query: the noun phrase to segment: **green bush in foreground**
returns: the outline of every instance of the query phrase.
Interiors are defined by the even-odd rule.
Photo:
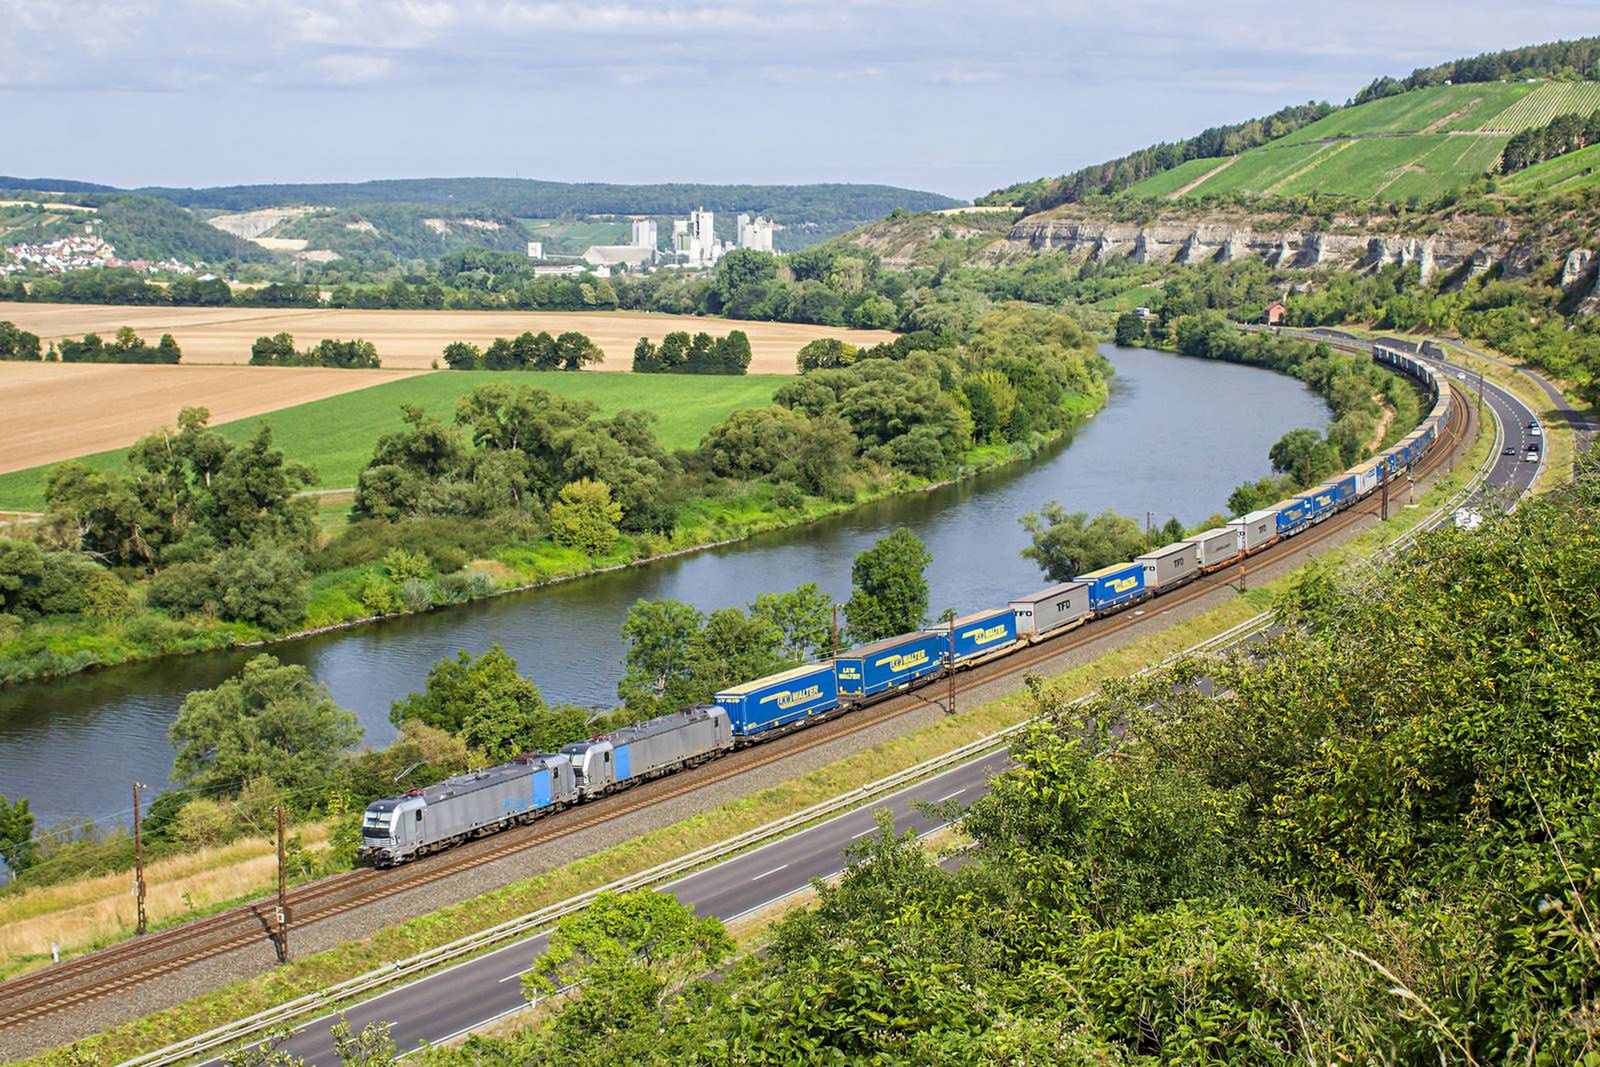
[[[693,939],[687,914],[654,916],[661,939],[640,938],[635,904],[614,902],[557,939],[597,965],[576,969],[559,956],[544,969],[583,981],[547,1024],[426,1054],[432,1063],[486,1065],[539,1062],[1036,1064],[1481,1063],[1592,1064],[1600,1060],[1600,934],[1593,917],[1600,894],[1600,637],[1594,590],[1600,587],[1600,468],[1591,466],[1570,489],[1473,530],[1429,533],[1402,559],[1297,584],[1283,605],[1299,625],[1245,652],[1186,660],[1149,677],[1113,681],[1086,707],[1034,685],[1031,700],[1042,721],[1011,748],[1018,765],[972,806],[963,825],[975,846],[955,871],[889,828],[859,845],[841,882],[819,889],[818,904],[778,922],[766,952],[716,970],[718,929]]]

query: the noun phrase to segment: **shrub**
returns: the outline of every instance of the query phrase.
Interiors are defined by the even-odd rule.
[[[188,847],[195,848],[218,845],[228,840],[236,820],[229,808],[216,801],[204,798],[198,798],[187,803],[179,811],[175,820],[175,837]]]
[[[431,570],[430,562],[426,556],[396,547],[388,551],[383,558],[384,571],[390,580],[399,583],[409,579],[419,579],[426,578]]]
[[[82,612],[87,615],[114,620],[125,618],[134,611],[131,590],[123,581],[109,571],[98,569],[88,575],[82,590]]]
[[[551,537],[559,544],[577,549],[591,556],[602,555],[614,545],[618,536],[618,525],[622,517],[621,505],[612,500],[610,487],[604,482],[585,478],[566,484],[550,510]]]
[[[435,604],[435,587],[433,582],[423,578],[409,578],[399,583],[399,597],[405,608],[413,612],[425,611]]]
[[[146,601],[148,605],[179,615],[200,613],[215,615],[219,608],[215,585],[216,575],[211,565],[200,562],[185,562],[171,565],[162,570],[151,579],[146,590]]]
[[[253,623],[271,630],[288,630],[304,618],[307,603],[304,570],[297,556],[280,546],[268,544],[257,546],[239,546],[223,552],[215,561],[216,589],[224,619]]]
[[[395,613],[401,609],[399,594],[394,584],[381,574],[369,573],[365,578],[358,594],[358,598],[364,607],[376,616]]]
[[[796,510],[803,506],[805,498],[804,492],[794,483],[785,481],[777,486],[773,496],[773,502],[777,507],[790,510]]]
[[[387,522],[371,519],[352,524],[317,554],[312,567],[320,573],[382,560],[390,550],[398,548],[410,553],[426,556],[437,573],[449,573],[458,569],[471,559],[486,555],[510,535],[513,540],[537,540],[537,531],[516,525],[506,528],[505,524],[469,520],[457,517],[441,516],[400,522]]]
[[[440,603],[459,603],[492,595],[495,590],[495,582],[489,575],[479,572],[450,574],[442,577],[437,582],[437,595]]]

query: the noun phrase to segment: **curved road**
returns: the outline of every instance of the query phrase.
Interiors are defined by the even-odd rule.
[[[873,832],[878,812],[891,811],[896,831],[930,832],[944,823],[918,810],[920,806],[951,801],[965,804],[985,792],[989,779],[1008,765],[1008,755],[1003,749],[949,770],[871,804],[663,886],[699,913],[730,920],[764,909],[844,869],[846,847]],[[375,998],[346,1008],[342,1016],[357,1030],[373,1021],[390,1022],[392,1036],[402,1050],[448,1040],[514,1011],[526,1004],[518,981],[544,946],[544,935],[512,943],[489,954],[398,987]],[[1513,506],[1527,491],[1542,464],[1524,461],[1520,452],[1515,456],[1498,455],[1475,506]],[[1515,396],[1491,382],[1482,382],[1484,403],[1498,419],[1510,443],[1522,445],[1534,413]],[[328,1029],[336,1014],[310,1021],[283,1047],[314,1064],[336,1064]],[[1332,330],[1306,333],[1369,350],[1372,344],[1346,335],[1328,336]],[[1479,381],[1472,374],[1462,384],[1476,391]]]

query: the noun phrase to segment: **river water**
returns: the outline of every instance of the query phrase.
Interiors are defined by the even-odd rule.
[[[431,663],[462,648],[476,654],[500,642],[549,699],[599,707],[614,704],[621,667],[620,625],[635,599],[670,596],[707,610],[751,602],[757,594],[815,581],[839,602],[847,598],[853,556],[899,525],[908,527],[930,547],[930,613],[989,607],[1047,584],[1035,564],[1018,554],[1028,541],[1017,517],[1053,499],[1069,510],[1097,513],[1108,508],[1133,516],[1195,523],[1222,509],[1232,487],[1268,473],[1267,450],[1286,430],[1328,422],[1326,405],[1296,380],[1259,369],[1106,345],[1102,348],[1117,370],[1108,406],[1065,441],[1034,461],[931,492],[882,501],[840,517],[721,548],[542,589],[271,647],[278,659],[307,666],[341,704],[358,713],[369,745],[385,745],[394,734],[386,716],[391,701],[421,687]],[[0,689],[0,795],[29,797],[40,827],[68,818],[116,819],[126,815],[133,778],[159,789],[167,784],[173,752],[165,733],[188,691],[218,685],[253,653],[231,652],[180,657]]]

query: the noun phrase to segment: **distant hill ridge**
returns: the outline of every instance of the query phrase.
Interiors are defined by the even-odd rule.
[[[376,180],[363,182],[248,185],[190,189],[152,187],[134,191],[172,201],[186,207],[241,211],[306,203],[345,208],[381,203],[438,204],[499,210],[520,217],[547,218],[578,214],[671,214],[702,208],[714,211],[752,211],[817,220],[880,218],[897,208],[920,211],[958,206],[962,201],[939,194],[883,185],[830,183],[779,185],[676,183],[648,184],[569,183],[517,178],[469,177]]]

